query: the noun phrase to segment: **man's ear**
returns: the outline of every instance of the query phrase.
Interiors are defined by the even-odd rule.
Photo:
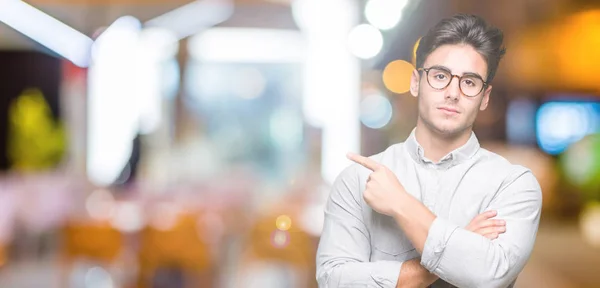
[[[486,109],[488,105],[492,89],[492,85],[488,85],[484,92],[483,98],[480,105],[480,110],[482,111]]]
[[[419,72],[416,68],[413,72],[411,77],[410,92],[412,96],[417,97],[419,93],[420,72],[419,74]]]

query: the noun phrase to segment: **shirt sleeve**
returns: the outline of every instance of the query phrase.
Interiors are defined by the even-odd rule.
[[[506,220],[506,232],[502,234],[494,241],[472,232],[466,230],[444,219],[438,217],[430,227],[422,255],[421,264],[427,269],[449,283],[459,287],[508,287],[513,283],[525,265],[531,254],[533,248],[541,214],[542,198],[541,189],[538,182],[530,171],[525,169],[508,179],[509,184],[505,185],[497,194],[486,209],[499,211],[497,218]]]
[[[320,287],[396,287],[397,282],[401,268],[403,262],[385,261],[369,262],[371,250],[369,231],[363,220],[361,204],[362,198],[360,191],[356,166],[352,165],[341,173],[334,183],[325,210],[324,226],[320,240],[317,255],[317,280]]]

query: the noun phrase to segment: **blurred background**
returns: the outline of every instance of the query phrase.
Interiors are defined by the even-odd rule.
[[[494,81],[490,107],[477,118],[475,130],[482,146],[532,170],[543,188],[543,215],[533,255],[519,278],[517,287],[600,287],[600,105],[600,2],[593,0],[518,0],[496,1],[454,0],[75,0],[0,0],[0,287],[315,287],[315,253],[323,221],[323,210],[331,182],[347,164],[345,153],[352,150],[369,156],[405,139],[416,124],[416,99],[407,92],[419,38],[440,19],[460,12],[478,14],[505,31],[507,52]]]

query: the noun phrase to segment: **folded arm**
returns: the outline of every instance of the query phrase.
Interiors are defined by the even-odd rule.
[[[541,190],[535,177],[528,171],[522,171],[515,176],[496,196],[487,209],[498,211],[498,216],[506,221],[506,232],[494,241],[483,236],[459,227],[447,220],[433,215],[428,209],[417,200],[408,195],[399,208],[395,218],[415,247],[421,254],[421,264],[428,270],[448,282],[459,287],[507,287],[514,281],[524,266],[532,251],[539,222],[541,210]]]

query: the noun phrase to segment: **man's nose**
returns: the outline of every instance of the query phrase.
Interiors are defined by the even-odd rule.
[[[460,96],[461,92],[460,87],[460,77],[456,75],[452,75],[452,78],[446,90],[446,98],[454,100],[457,100]]]

